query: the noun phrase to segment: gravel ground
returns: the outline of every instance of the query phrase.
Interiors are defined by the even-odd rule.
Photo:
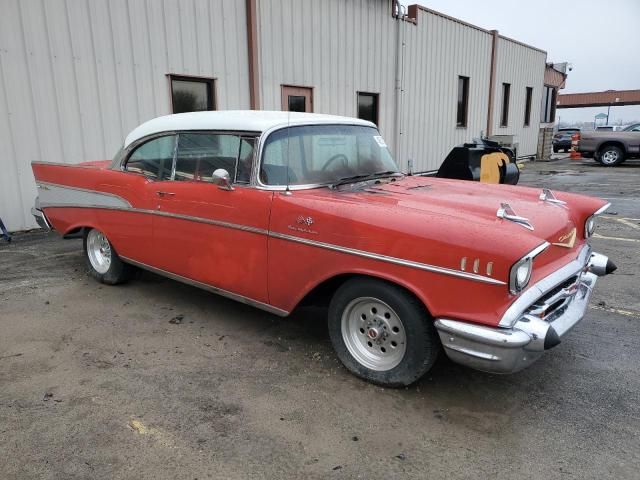
[[[135,478],[139,479],[358,478],[470,478],[640,478],[640,340],[639,254],[640,250],[640,162],[610,169],[564,159],[552,162],[525,164],[520,183],[603,196],[612,202],[611,214],[602,217],[593,246],[616,261],[620,270],[599,282],[588,315],[563,343],[526,371],[510,376],[489,375],[456,366],[442,356],[426,378],[407,390],[384,389],[362,382],[345,371],[333,355],[322,311],[306,309],[284,319],[148,273],[125,286],[100,286],[85,273],[80,240],[63,241],[54,234],[33,233],[16,235],[13,244],[0,243],[0,461],[0,479]]]

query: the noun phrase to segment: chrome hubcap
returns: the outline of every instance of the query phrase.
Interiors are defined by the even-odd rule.
[[[353,357],[362,365],[372,370],[379,371],[391,370],[401,363],[406,351],[406,335],[404,327],[399,317],[390,306],[378,299],[370,297],[361,297],[351,301],[344,310],[341,323],[342,336],[347,348]]]
[[[618,156],[617,152],[613,151],[607,151],[603,154],[601,159],[603,163],[608,164],[614,163],[618,160]]]
[[[94,229],[89,232],[87,239],[87,251],[90,262],[93,268],[99,273],[104,274],[109,270],[111,262],[111,247],[105,235],[99,231]]]

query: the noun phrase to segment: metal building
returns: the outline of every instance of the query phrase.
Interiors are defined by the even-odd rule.
[[[435,169],[453,146],[483,134],[502,135],[505,141],[518,143],[518,156],[536,155],[546,52],[419,6],[400,8],[395,0],[99,0],[0,0],[0,146],[0,214],[11,231],[36,226],[28,212],[37,193],[29,162],[36,160],[71,163],[112,157],[129,131],[149,118],[174,112],[197,109],[292,109],[370,118],[378,124],[401,168],[419,171]]]

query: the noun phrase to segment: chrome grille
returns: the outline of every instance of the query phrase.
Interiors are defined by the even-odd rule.
[[[526,310],[525,315],[530,315],[541,319],[547,322],[551,322],[565,311],[572,299],[577,294],[581,273],[571,277],[550,291],[539,299]]]

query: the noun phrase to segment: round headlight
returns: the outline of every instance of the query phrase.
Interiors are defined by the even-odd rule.
[[[532,272],[532,259],[528,257],[522,260],[512,267],[510,278],[510,289],[511,293],[515,294],[523,290],[528,284],[530,280]]]
[[[516,286],[521,289],[526,283],[530,273],[530,269],[531,265],[528,261],[518,267],[516,273]]]
[[[595,216],[590,216],[585,223],[585,238],[587,238],[591,237],[595,229]]]

